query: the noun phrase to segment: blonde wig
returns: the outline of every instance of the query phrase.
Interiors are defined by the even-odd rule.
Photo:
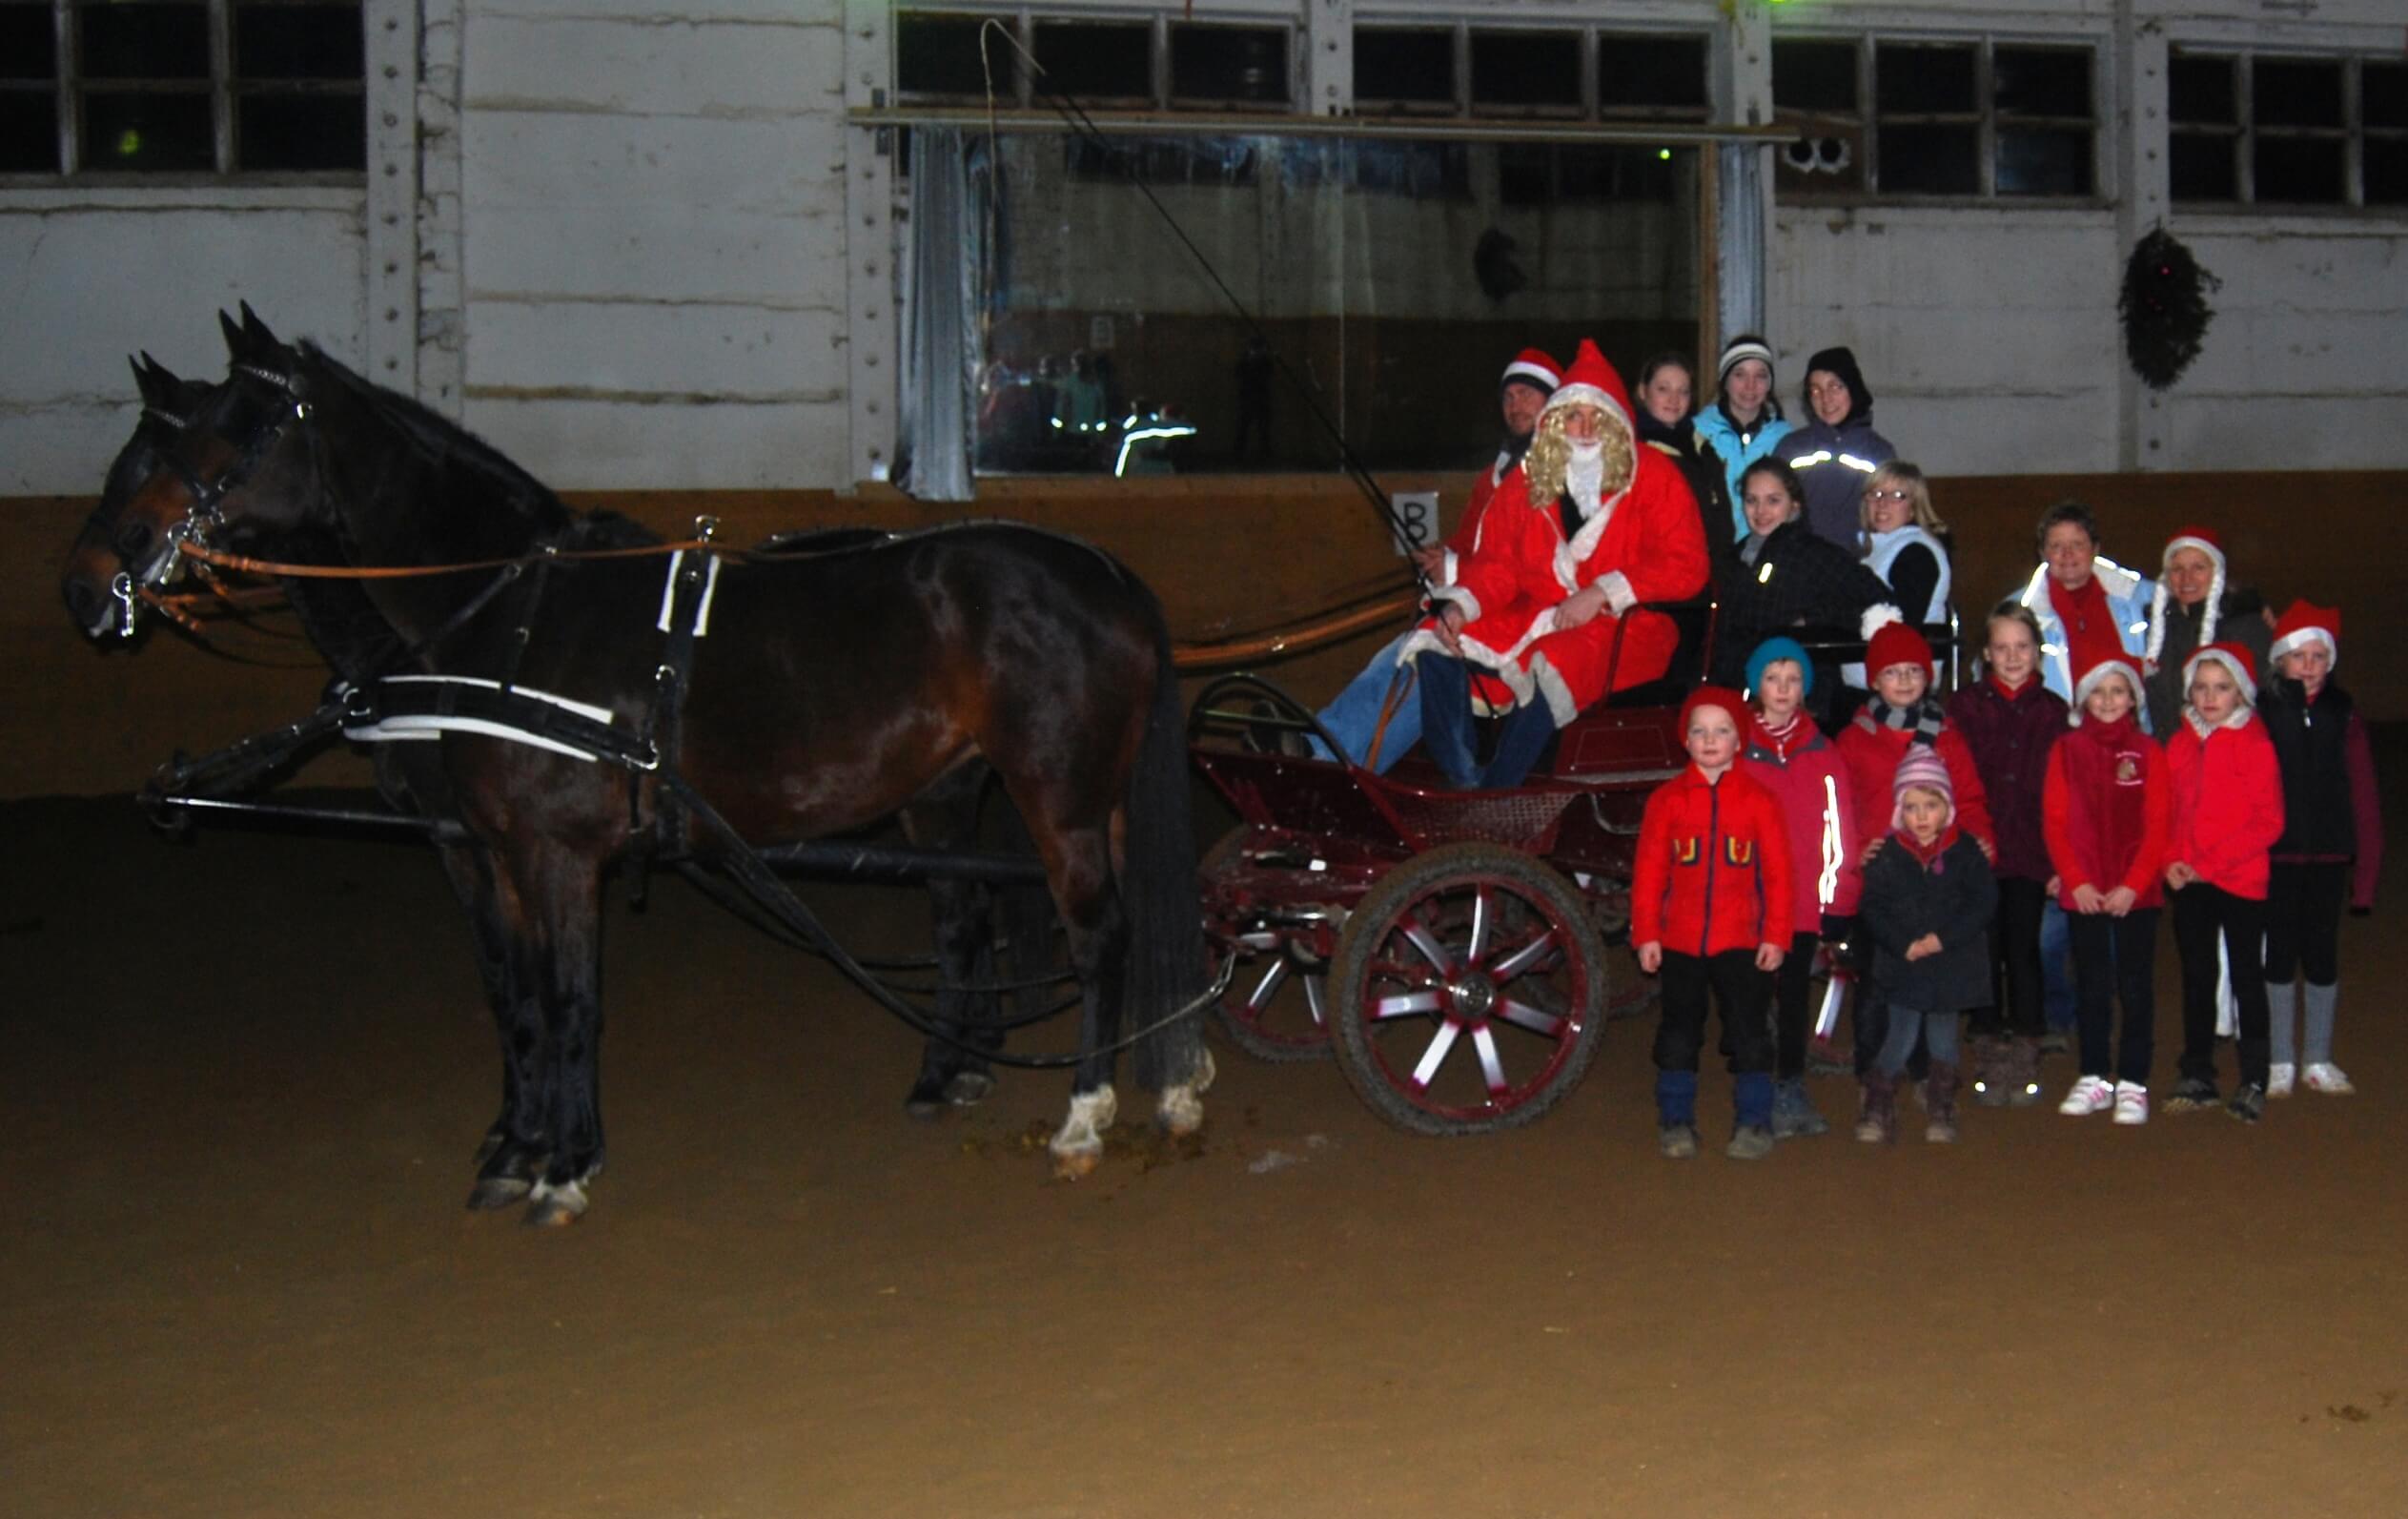
[[[1571,447],[1562,428],[1567,406],[1552,406],[1542,414],[1523,461],[1530,501],[1533,505],[1551,505],[1563,492]],[[1599,438],[1603,446],[1603,479],[1601,497],[1610,499],[1629,485],[1635,474],[1634,443],[1628,422],[1612,405],[1601,405]]]

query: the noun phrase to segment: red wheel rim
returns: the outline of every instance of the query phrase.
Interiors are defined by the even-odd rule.
[[[1386,921],[1370,949],[1359,1006],[1347,1010],[1359,1021],[1373,1063],[1390,1086],[1418,1109],[1452,1121],[1491,1121],[1540,1098],[1574,1054],[1586,1020],[1592,968],[1583,963],[1572,925],[1548,899],[1517,882],[1489,875],[1453,878],[1418,894]]]
[[[1329,1042],[1326,987],[1328,965],[1306,959],[1283,942],[1240,963],[1222,1002],[1225,1015],[1265,1044],[1299,1050],[1316,1049]]]

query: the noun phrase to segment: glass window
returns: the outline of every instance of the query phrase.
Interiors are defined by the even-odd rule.
[[[234,59],[235,75],[246,80],[300,80],[360,79],[363,71],[364,49],[359,10],[349,7],[243,4],[235,10]]]
[[[1439,30],[1414,30],[1361,27],[1354,34],[1354,93],[1358,107],[1377,109],[1408,106],[1453,108],[1456,104],[1453,31]]]
[[[2255,198],[2261,203],[2339,204],[2347,202],[2345,142],[2338,137],[2261,135],[2255,141],[2254,160]]]
[[[141,3],[80,7],[74,11],[83,78],[112,80],[207,80],[211,77],[208,10],[202,3]]]
[[[899,92],[910,96],[955,96],[984,99],[990,79],[999,101],[1015,99],[1017,54],[1008,41],[1013,30],[1008,18],[999,23],[1005,35],[987,38],[983,62],[980,34],[989,18],[907,11],[897,15],[895,81]]]
[[[2408,137],[2370,138],[2364,145],[2364,199],[2370,205],[2408,205]]]
[[[1174,101],[1237,104],[1285,109],[1291,101],[1288,61],[1288,33],[1283,29],[1174,25],[1170,31],[1171,93]]]
[[[212,103],[208,93],[121,92],[93,90],[84,94],[82,106],[83,168],[93,173],[186,173],[210,171],[214,167]]]
[[[2001,126],[1996,138],[1996,192],[2001,195],[2090,195],[2093,190],[2092,133],[2087,129],[2051,128],[2009,128]]]
[[[1978,129],[1969,124],[1884,125],[1880,129],[1879,185],[1884,192],[1903,194],[1967,195],[1979,194]]]
[[[2174,132],[2170,140],[2170,194],[2174,200],[2195,202],[2234,201],[2239,199],[2236,159],[2236,135]]]
[[[1051,89],[1089,103],[1152,101],[1152,30],[1146,23],[1087,23],[1042,19],[1035,24],[1032,52],[1046,72],[1034,85],[1041,94]]]
[[[1575,114],[1582,107],[1582,45],[1579,33],[1549,31],[1474,31],[1471,36],[1471,92],[1474,111],[1491,113]]]
[[[2177,52],[2171,58],[2169,83],[2171,119],[2177,123],[2214,124],[2236,124],[2238,120],[2238,95],[2235,78],[2235,62],[2233,58],[2193,56]]]
[[[35,92],[14,91],[0,92],[0,174],[54,174],[58,172],[58,133],[53,92],[47,91]]]
[[[1881,114],[1972,113],[1978,110],[1975,50],[1969,45],[1882,44],[1876,48],[1876,106]]]
[[[2255,125],[2261,128],[2284,126],[2343,127],[2342,70],[2339,61],[2313,61],[2259,57],[2255,60],[2252,97]]]
[[[1610,113],[1677,113],[1703,116],[1707,108],[1705,40],[1702,37],[1601,34],[1598,40],[1597,97],[1602,110]]]
[[[52,81],[56,69],[54,19],[49,4],[17,4],[0,5],[0,79]]]
[[[2367,61],[2361,67],[2361,110],[2363,125],[2370,129],[2408,129],[2408,64]]]
[[[1999,115],[2088,118],[2094,113],[2092,88],[2092,53],[2087,50],[2008,47],[2000,45],[1993,52],[1993,96]]]
[[[1775,41],[1773,48],[1774,92],[1777,106],[1784,111],[1850,113],[1857,112],[1858,49],[1852,42],[1801,41]]]

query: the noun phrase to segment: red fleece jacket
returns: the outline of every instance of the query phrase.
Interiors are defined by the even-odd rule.
[[[1714,782],[1692,764],[1651,794],[1644,810],[1634,874],[1630,935],[1633,945],[1659,942],[1666,952],[1702,957],[1772,942],[1786,949],[1792,934],[1792,871],[1785,817],[1775,796],[1737,764]]]

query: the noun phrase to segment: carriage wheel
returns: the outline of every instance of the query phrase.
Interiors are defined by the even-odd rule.
[[[1578,1084],[1595,1055],[1605,1024],[1606,959],[1582,894],[1542,861],[1496,845],[1467,842],[1429,852],[1395,869],[1363,898],[1342,937],[1332,984],[1332,1026],[1340,1067],[1365,1102],[1402,1129],[1436,1137],[1485,1133],[1532,1121]]]
[[[1237,948],[1241,957],[1217,1011],[1222,1031],[1246,1053],[1269,1062],[1295,1062],[1326,1058],[1331,1049],[1326,997],[1330,964],[1295,933],[1266,928],[1261,934],[1246,935]],[[1217,865],[1240,848],[1249,830],[1241,826],[1225,835],[1202,857],[1199,872],[1209,880]]]

